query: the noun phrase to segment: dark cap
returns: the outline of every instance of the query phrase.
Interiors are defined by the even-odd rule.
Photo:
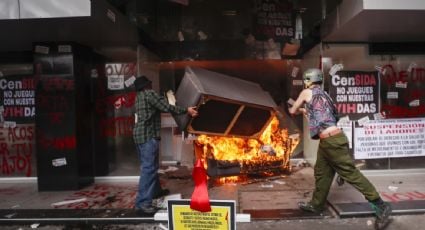
[[[134,82],[135,90],[138,91],[142,90],[148,85],[152,83],[146,76],[139,76],[139,78],[138,76]]]

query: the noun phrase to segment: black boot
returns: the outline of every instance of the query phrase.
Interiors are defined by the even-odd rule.
[[[375,225],[375,229],[377,230],[381,230],[386,228],[391,221],[390,216],[392,211],[392,207],[389,203],[385,202],[380,198],[378,199],[370,202],[371,205],[375,212],[376,218]]]

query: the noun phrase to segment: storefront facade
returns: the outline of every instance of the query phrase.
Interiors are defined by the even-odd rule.
[[[139,166],[132,139],[132,133],[135,93],[131,84],[137,75],[146,75],[152,80],[154,89],[163,94],[170,90],[176,91],[184,75],[184,67],[198,67],[258,83],[262,88],[270,93],[283,117],[283,124],[290,134],[300,134],[302,140],[292,154],[292,159],[304,159],[314,165],[317,143],[309,138],[302,118],[291,118],[287,112],[287,100],[295,99],[302,88],[302,69],[321,66],[326,76],[324,86],[336,102],[340,113],[346,117],[340,124],[351,141],[350,149],[360,168],[369,170],[423,169],[425,159],[424,130],[425,111],[424,106],[425,56],[423,50],[413,54],[412,44],[419,46],[425,35],[410,27],[394,31],[382,29],[387,24],[380,24],[379,34],[370,29],[366,35],[362,28],[363,24],[357,24],[356,15],[364,16],[371,11],[384,14],[393,9],[403,15],[411,15],[413,24],[420,24],[425,7],[419,0],[400,5],[400,1],[385,2],[386,8],[380,8],[371,1],[364,0],[361,6],[349,1],[344,1],[323,22],[321,42],[301,55],[288,56],[283,52],[289,40],[296,37],[295,20],[288,20],[289,26],[275,35],[274,40],[263,40],[252,43],[237,43],[225,58],[220,59],[218,54],[211,55],[216,59],[203,58],[195,55],[208,47],[201,41],[182,43],[175,60],[163,60],[143,44],[137,44],[136,29],[124,22],[124,18],[109,5],[97,4],[90,5],[91,15],[75,15],[77,22],[66,19],[44,19],[58,30],[62,22],[90,30],[103,23],[111,23],[110,28],[101,28],[100,35],[89,34],[88,37],[60,33],[32,40],[27,48],[16,45],[2,52],[0,65],[1,111],[0,146],[0,177],[44,177],[40,181],[48,181],[42,189],[50,190],[49,182],[66,177],[75,182],[74,187],[59,187],[63,189],[73,189],[91,182],[95,176],[137,176]],[[190,166],[193,162],[193,138],[181,132],[170,115],[163,114],[161,153],[163,162],[179,163]],[[118,41],[127,45],[118,52],[131,52],[122,59],[117,54],[113,60],[108,56]],[[3,19],[1,23],[12,28],[22,19]],[[28,21],[27,29],[39,23],[34,19],[24,19]],[[262,24],[255,27],[260,31],[270,31]],[[357,30],[359,35],[350,37],[347,32]],[[106,44],[100,48],[95,43],[99,40]],[[48,33],[46,28],[38,25],[42,33]],[[258,17],[263,17],[264,13],[258,11]],[[12,36],[26,36],[17,32]],[[81,41],[86,41],[88,45],[80,45]],[[389,46],[382,46],[381,42],[387,42]],[[122,25],[129,29],[119,30]],[[125,42],[120,37],[129,37]],[[81,27],[87,22],[92,25]],[[401,47],[395,51],[393,46]],[[62,42],[68,39],[72,42]]]

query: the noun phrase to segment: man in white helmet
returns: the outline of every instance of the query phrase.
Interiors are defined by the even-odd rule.
[[[392,210],[390,205],[382,200],[375,188],[370,182],[355,166],[352,158],[349,153],[348,142],[347,138],[340,128],[337,127],[337,112],[332,100],[326,92],[321,87],[323,80],[323,72],[319,69],[313,68],[305,70],[303,77],[305,88],[300,94],[289,111],[291,115],[300,114],[304,114],[308,118],[310,135],[311,139],[320,139],[317,155],[316,163],[314,168],[315,184],[315,188],[312,198],[310,202],[301,202],[298,204],[300,209],[311,212],[320,213],[324,208],[333,179],[336,173],[344,180],[360,191],[369,202],[375,211],[376,218],[375,225],[375,229],[381,229],[387,226],[390,221],[389,217]]]

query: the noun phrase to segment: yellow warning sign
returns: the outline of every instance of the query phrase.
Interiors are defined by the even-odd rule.
[[[211,212],[201,212],[194,210],[190,209],[190,200],[169,200],[168,203],[169,221],[169,229],[182,230],[234,230],[236,225],[235,224],[235,201],[211,201]]]

